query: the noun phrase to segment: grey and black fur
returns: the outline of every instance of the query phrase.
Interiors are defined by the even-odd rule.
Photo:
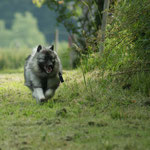
[[[33,97],[36,98],[37,103],[39,103],[47,101],[48,99],[53,97],[55,93],[55,91],[58,87],[60,83],[60,79],[61,80],[63,81],[62,74],[62,69],[60,60],[57,54],[54,50],[54,46],[46,47],[46,48],[39,45],[38,47],[34,49],[32,53],[26,60],[25,66],[24,67],[24,71],[25,85],[31,89]]]

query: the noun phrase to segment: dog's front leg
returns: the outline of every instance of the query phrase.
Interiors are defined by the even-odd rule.
[[[56,92],[52,89],[47,89],[45,93],[45,97],[47,100],[53,97],[55,93]]]
[[[36,102],[39,103],[41,103],[45,101],[45,97],[43,91],[43,89],[41,88],[34,88],[33,91],[33,97],[37,98],[36,99]]]

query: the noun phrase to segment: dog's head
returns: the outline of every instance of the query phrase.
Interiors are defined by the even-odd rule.
[[[53,73],[56,69],[55,65],[56,66],[58,62],[57,57],[57,55],[54,51],[54,47],[53,45],[47,48],[45,48],[40,45],[37,47],[37,60],[39,67],[41,70],[42,71],[48,74],[49,74]]]

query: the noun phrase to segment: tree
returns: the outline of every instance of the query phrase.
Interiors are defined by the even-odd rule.
[[[26,46],[28,47],[32,47],[36,45],[38,43],[45,44],[46,42],[44,35],[38,30],[37,22],[35,18],[33,17],[31,13],[27,12],[23,15],[20,13],[16,13],[15,16],[14,22],[10,31],[8,28],[7,30],[3,21],[0,21],[0,41],[1,47],[15,46],[20,47]]]
[[[85,36],[88,37],[96,36],[96,33],[99,29],[101,25],[102,15],[101,13],[103,9],[103,6],[104,0],[80,0],[82,1],[76,0],[33,0],[33,3],[40,7],[42,5],[47,5],[50,9],[55,11],[59,13],[58,14],[57,21],[60,23],[64,24],[64,25],[68,32],[72,37],[73,34],[74,38],[73,39],[75,43],[82,48],[85,53],[86,49],[86,45]]]
[[[100,54],[101,53],[104,51],[104,47],[105,35],[106,26],[108,13],[109,5],[109,0],[105,0],[104,3],[103,15],[102,20],[102,24],[101,28],[102,34],[101,44],[99,50]]]

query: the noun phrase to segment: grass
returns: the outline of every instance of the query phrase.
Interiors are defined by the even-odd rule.
[[[150,108],[149,104],[150,100],[148,97],[145,97],[139,93],[134,93],[129,90],[124,90],[113,81],[109,80],[106,78],[101,79],[100,76],[99,71],[92,72],[85,75],[86,82],[83,81],[82,73],[78,70],[73,71],[64,71],[64,76],[65,82],[61,84],[53,99],[43,105],[37,105],[35,100],[32,98],[30,90],[24,86],[23,73],[1,74],[0,77],[0,149],[4,150],[76,150],[148,150],[150,147]],[[85,82],[87,86],[85,86]]]
[[[25,59],[31,52],[32,51],[28,48],[0,48],[0,70],[8,70],[12,69],[16,70],[14,69],[18,69],[20,68],[24,65]]]
[[[70,50],[68,46],[68,43],[64,41],[62,42],[59,43],[59,44],[57,53],[61,61],[63,68],[69,70],[71,69],[70,60]]]
[[[32,48],[22,47],[18,48],[12,47],[14,48],[0,48],[0,73],[5,73],[22,72],[22,69],[20,68],[23,68],[25,61],[25,60],[32,52]],[[59,45],[58,52],[57,52],[60,59],[62,63],[63,68],[65,69],[69,69],[71,68],[69,58],[69,54],[70,52],[68,47],[68,43],[66,42],[60,42]],[[46,44],[45,46],[47,46]],[[36,48],[36,45],[35,46]]]

